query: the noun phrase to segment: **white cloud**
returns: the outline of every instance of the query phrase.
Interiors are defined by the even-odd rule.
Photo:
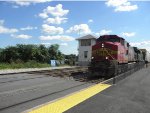
[[[106,2],[107,6],[111,6],[115,7],[119,6],[124,5],[129,2],[126,0],[109,0]]]
[[[51,43],[47,43],[49,42],[45,43],[41,43],[41,44],[46,45],[51,45]]]
[[[57,35],[55,36],[41,36],[39,37],[41,41],[42,40],[55,40],[68,41],[73,41],[75,39],[73,37],[64,35]]]
[[[131,5],[131,2],[128,2],[128,0],[108,0],[106,3],[107,6],[110,7],[114,7],[116,12],[119,11],[131,11],[139,9],[138,8],[138,6],[136,5]]]
[[[49,17],[48,16],[47,13],[43,12],[44,13],[40,13],[39,16],[40,17],[44,19]]]
[[[45,23],[50,24],[59,24],[66,23],[67,22],[67,18],[56,17],[54,18],[48,18],[45,22]]]
[[[122,35],[127,37],[131,37],[135,36],[135,32],[131,32],[131,33],[124,32],[123,34],[122,32]]]
[[[17,5],[22,6],[29,6],[31,2],[25,1],[18,1],[20,0],[13,2]]]
[[[143,41],[141,42],[137,42],[129,43],[133,46],[145,46],[150,45],[150,41]]]
[[[109,30],[106,30],[104,29],[102,30],[98,33],[94,33],[98,36],[103,35],[107,35],[111,33],[113,31]]]
[[[5,34],[14,33],[18,32],[18,30],[14,28],[7,28],[3,26],[0,26],[0,34]]]
[[[23,34],[17,35],[11,34],[11,37],[23,39],[27,39],[32,38],[32,36]]]
[[[19,6],[15,5],[11,6],[14,8],[19,8]]]
[[[44,32],[51,35],[58,34],[63,34],[64,31],[63,28],[60,27],[50,26],[46,24],[43,24],[42,27],[43,32]]]
[[[67,33],[72,33],[83,34],[87,34],[91,33],[91,31],[88,25],[86,24],[81,24],[79,25],[74,25],[74,26],[69,28],[66,32]]]
[[[92,23],[93,21],[94,20],[90,19],[89,18],[88,23]]]
[[[138,42],[133,42],[135,43],[130,43],[131,46],[140,46],[142,44]]]
[[[0,20],[0,25],[1,27],[4,23],[4,20]]]
[[[68,18],[64,17],[66,15],[69,13],[69,10],[67,10],[63,9],[63,5],[61,4],[56,5],[55,7],[49,6],[43,10],[43,12],[38,14],[38,16],[44,19],[44,23],[51,24],[55,24],[60,25],[58,24],[66,23]],[[54,17],[49,17],[49,16],[53,16]]]
[[[59,45],[64,46],[68,46],[68,43],[62,43]]]
[[[133,6],[129,5],[125,5],[127,6],[120,6],[115,9],[115,11],[129,11],[136,10],[138,8],[137,5],[131,5]]]
[[[5,21],[4,20],[0,20],[0,34],[5,34],[14,33],[18,32],[18,29],[12,28],[8,28],[3,25]]]
[[[50,2],[52,0],[14,0],[10,2],[13,3],[14,3],[19,6],[30,6],[28,5],[39,3]],[[16,5],[15,8],[18,8]]]
[[[58,17],[62,17],[68,14],[69,12],[69,10],[65,10],[61,7],[63,7],[62,4],[59,4],[54,7],[50,6],[49,6],[45,9],[44,9],[42,13],[39,14],[39,18],[40,17],[44,19],[50,17],[48,15],[50,14],[51,15],[58,18]],[[56,18],[55,19],[56,21]]]
[[[61,7],[63,7],[62,4],[58,4],[57,6],[56,4],[56,7],[49,6],[45,9],[43,11],[44,13],[51,14],[53,16],[61,16],[61,17],[68,14],[69,12],[69,10],[65,10]]]
[[[37,27],[27,26],[28,27],[20,28],[20,30],[30,30],[37,29]]]

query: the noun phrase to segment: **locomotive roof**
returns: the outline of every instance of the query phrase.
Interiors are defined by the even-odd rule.
[[[89,39],[96,39],[98,38],[90,34],[89,34],[87,35],[86,35],[76,39],[76,40]]]
[[[103,35],[98,38],[119,38],[125,40],[125,39],[116,35]]]

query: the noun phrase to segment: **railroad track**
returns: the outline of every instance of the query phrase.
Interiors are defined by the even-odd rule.
[[[66,78],[72,80],[72,79],[78,81],[83,82],[98,83],[105,79],[104,78],[88,79],[89,75],[88,74],[88,68],[86,67],[77,67],[73,68],[65,68],[61,69],[45,70],[38,71],[24,72],[19,73],[13,74],[15,73],[11,74],[5,74],[7,75],[3,74],[1,77],[0,75],[0,84],[6,83],[19,81],[23,80],[27,80],[34,79],[43,78],[52,76],[53,77],[57,77]],[[124,72],[118,71],[118,74],[124,73],[125,71]],[[124,68],[125,67],[120,67],[120,69]],[[133,67],[129,69],[131,69],[134,67],[132,66]],[[17,75],[20,74],[22,75]],[[6,76],[8,77],[5,77]]]
[[[0,84],[12,82],[21,81],[33,79],[44,78],[52,76],[53,77],[57,77],[66,78],[72,80],[74,80],[82,82],[95,83],[99,83],[103,81],[104,80],[106,79],[102,78],[99,78],[89,79],[88,71],[87,67],[79,67],[75,68],[69,68],[59,69],[49,70],[35,71],[19,73],[14,74],[10,75],[8,74],[4,75],[4,73],[2,77],[0,77]],[[23,77],[22,75],[23,73]],[[6,76],[8,77],[5,77]]]
[[[35,71],[19,73],[13,74],[15,73],[11,74],[5,74],[7,75],[3,74],[4,75],[0,76],[0,84],[11,82],[14,82],[24,80],[34,79],[38,78],[42,78],[51,76],[56,77],[61,77],[65,78],[66,77],[70,78],[74,75],[80,74],[86,72],[87,72],[87,68],[81,67],[77,67],[75,68],[69,68],[59,69],[49,70]]]

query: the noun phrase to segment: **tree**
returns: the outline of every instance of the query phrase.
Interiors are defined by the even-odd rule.
[[[58,48],[59,50],[59,45],[58,44],[55,44],[51,45],[48,49],[49,54],[50,58],[50,59],[55,60],[57,59],[57,56],[59,51]]]
[[[57,60],[64,60],[65,57],[66,56],[59,51],[58,52],[57,56]]]
[[[0,48],[0,62],[2,62],[3,61],[2,56],[3,50],[4,49]]]
[[[2,61],[5,62],[9,62],[9,63],[18,59],[19,57],[18,51],[16,47],[12,46],[5,48],[1,53]]]
[[[21,61],[26,62],[30,60],[32,60],[43,63],[49,62],[49,60],[59,60],[59,61],[64,59],[64,55],[60,52],[59,47],[59,45],[58,44],[54,44],[49,47],[45,47],[45,45],[39,45],[27,44],[29,45],[22,44],[18,44],[15,46],[11,46],[7,47],[4,49],[0,49],[0,56],[1,62],[10,62],[8,63],[19,61],[17,60]]]
[[[75,65],[75,63],[77,60],[77,56],[75,54],[71,54],[69,55],[65,55],[65,63],[71,65]]]
[[[49,60],[49,56],[48,49],[44,46],[46,45],[39,45],[37,49],[38,49],[36,55],[36,61],[42,62],[45,63],[43,62],[48,62]]]
[[[35,60],[36,59],[35,56],[37,52],[37,46],[35,45],[27,44],[29,45],[18,44],[17,46],[19,55],[21,60],[23,60],[25,62],[29,60]]]

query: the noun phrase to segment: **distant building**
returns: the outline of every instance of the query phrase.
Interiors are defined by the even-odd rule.
[[[92,44],[93,46],[96,42],[97,37],[93,36],[89,34],[89,35],[84,36],[77,39],[75,40],[78,40],[79,44],[78,42],[78,53],[79,51],[78,58],[78,65],[83,66],[87,66],[91,61],[91,56],[92,48]]]

